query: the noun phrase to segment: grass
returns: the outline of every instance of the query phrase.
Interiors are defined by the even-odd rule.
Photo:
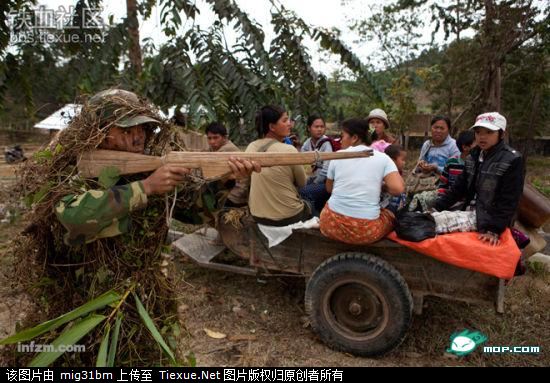
[[[550,157],[536,156],[532,156],[527,159],[527,180],[540,192],[547,197],[550,198],[550,173],[548,170],[550,167]]]
[[[491,307],[452,302],[434,298],[428,301],[428,306],[421,317],[415,317],[408,337],[398,353],[404,356],[407,349],[428,356],[428,365],[439,365],[442,355],[442,345],[449,345],[450,341],[449,337],[455,331],[463,329],[478,330],[489,337],[484,346],[540,346],[541,354],[486,354],[479,349],[464,358],[454,360],[453,364],[476,366],[546,366],[550,361],[550,355],[547,351],[550,344],[550,274],[541,272],[536,272],[512,280],[507,287],[505,301],[505,314],[499,314]]]

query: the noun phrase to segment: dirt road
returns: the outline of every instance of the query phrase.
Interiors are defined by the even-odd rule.
[[[383,357],[375,359],[360,358],[333,351],[320,342],[309,326],[303,307],[304,280],[275,278],[260,282],[255,278],[202,269],[184,261],[181,270],[183,277],[179,299],[179,319],[184,330],[180,345],[180,353],[193,352],[200,366],[438,366],[444,365],[497,366],[542,366],[550,364],[550,355],[547,350],[550,344],[550,276],[531,274],[514,279],[510,284],[506,294],[506,313],[502,315],[496,313],[493,307],[469,305],[464,303],[448,302],[437,298],[427,299],[423,314],[414,318],[408,337],[398,349]],[[538,355],[512,355],[484,354],[478,350],[466,357],[459,359],[445,352],[449,346],[451,334],[462,329],[478,330],[490,337],[486,345],[539,345],[543,351]],[[204,328],[228,335],[223,339],[212,339],[205,333]]]

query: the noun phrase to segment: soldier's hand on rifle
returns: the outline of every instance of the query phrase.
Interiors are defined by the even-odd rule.
[[[190,169],[184,167],[171,165],[164,165],[155,170],[149,177],[142,181],[145,193],[148,195],[157,194],[164,194],[173,191],[176,186],[184,181],[185,175],[189,173]]]
[[[228,164],[232,171],[232,177],[237,180],[247,178],[251,175],[253,171],[260,172],[261,170],[261,166],[258,162],[254,161],[245,160],[237,157],[230,157]]]

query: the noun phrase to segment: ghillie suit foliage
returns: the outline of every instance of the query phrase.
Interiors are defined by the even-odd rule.
[[[87,244],[67,246],[62,239],[66,231],[57,218],[54,212],[56,206],[64,196],[71,194],[77,195],[87,190],[104,190],[116,184],[123,184],[146,178],[144,174],[121,178],[115,172],[106,171],[97,179],[83,179],[79,177],[76,165],[78,157],[84,152],[95,149],[104,140],[109,129],[118,121],[136,115],[148,116],[160,122],[156,129],[148,129],[145,152],[154,155],[164,155],[179,134],[157,114],[156,109],[143,100],[130,100],[117,96],[98,104],[85,101],[82,110],[48,147],[39,152],[19,170],[17,192],[29,206],[27,218],[30,223],[19,237],[14,240],[17,279],[35,299],[46,318],[54,318],[73,309],[110,290],[118,293],[120,299],[106,321],[94,330],[96,336],[86,338],[86,352],[71,354],[76,360],[61,362],[66,365],[94,365],[96,352],[89,352],[99,347],[101,333],[105,334],[121,312],[124,317],[118,338],[122,341],[117,350],[117,365],[162,363],[162,354],[143,325],[133,299],[125,300],[132,292],[138,296],[158,326],[168,330],[165,334],[170,338],[170,332],[178,333],[173,285],[161,272],[162,254],[168,229],[166,211],[172,203],[164,196],[149,196],[146,208],[130,214],[130,224],[127,233],[113,237],[99,239]],[[190,175],[178,191],[177,209],[189,209],[195,206],[204,184],[200,177]],[[26,355],[15,359],[15,364],[26,364]],[[104,110],[109,110],[107,117]]]

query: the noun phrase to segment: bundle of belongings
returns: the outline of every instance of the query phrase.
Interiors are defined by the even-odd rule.
[[[418,242],[412,242],[399,238],[395,232],[389,233],[388,238],[405,246],[425,255],[432,257],[442,262],[448,263],[458,267],[483,273],[507,280],[511,279],[514,275],[521,253],[512,235],[510,229],[506,229],[501,236],[501,243],[497,246],[493,246],[487,243],[481,242],[478,238],[479,233],[475,232],[459,232],[443,235],[441,235]]]
[[[434,213],[404,212],[398,214],[398,221],[395,231],[389,234],[388,238],[420,253],[461,268],[480,272],[509,280],[514,276],[521,254],[512,232],[508,227],[500,237],[500,245],[494,246],[480,241],[478,236],[475,211],[443,211]]]
[[[432,238],[436,236],[436,227],[434,219],[429,213],[414,212],[402,211],[397,214],[397,221],[395,229],[395,232],[399,238],[413,242],[419,242],[429,238]]]

